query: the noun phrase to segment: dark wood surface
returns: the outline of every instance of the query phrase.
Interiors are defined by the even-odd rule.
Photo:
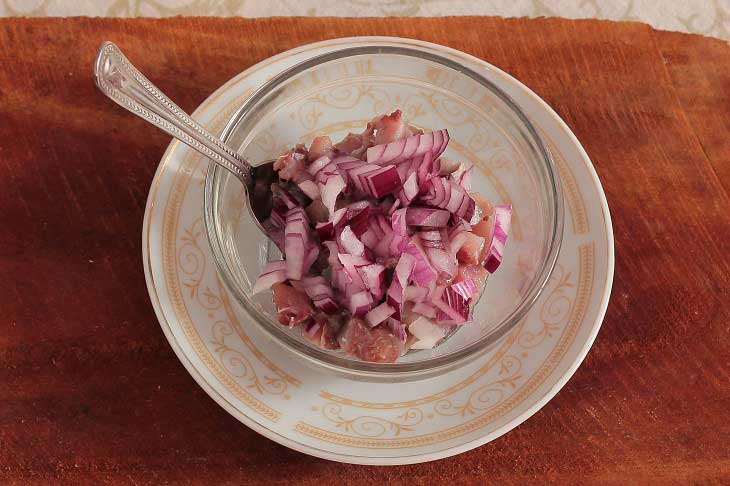
[[[411,484],[464,483],[545,484],[730,483],[730,48],[726,42],[691,35],[658,32],[643,24],[585,21],[478,18],[408,19],[274,19],[262,20],[177,18],[168,20],[0,19],[0,483],[198,483]],[[428,464],[388,468],[349,466],[312,458],[277,445],[241,425],[206,396],[176,359],[160,330],[147,295],[141,261],[141,227],[146,196],[153,174],[169,138],[105,99],[92,85],[92,61],[101,40],[114,39],[146,74],[190,112],[219,85],[248,66],[285,49],[325,38],[374,34],[413,37],[441,43],[481,57],[518,77],[552,105],[573,129],[596,164],[611,207],[616,240],[616,268],[612,299],[601,332],[587,359],[565,388],[530,420],[496,441],[457,457]]]

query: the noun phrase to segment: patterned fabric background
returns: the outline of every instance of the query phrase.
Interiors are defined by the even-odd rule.
[[[262,17],[267,16],[327,15],[342,16],[423,16],[466,15],[535,16],[557,16],[571,18],[594,18],[643,21],[661,29],[690,32],[730,39],[730,0],[462,0],[167,0],[0,0],[0,16],[69,16],[76,15],[124,17],[145,16],[201,15]]]

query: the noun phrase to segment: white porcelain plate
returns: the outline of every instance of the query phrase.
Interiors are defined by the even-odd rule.
[[[194,113],[194,117],[216,134],[251,92],[274,75],[300,61],[333,50],[380,41],[427,48],[457,59],[482,73],[510,95],[519,104],[542,133],[558,164],[566,200],[565,234],[558,264],[547,288],[527,318],[509,334],[495,350],[467,366],[435,378],[403,384],[380,384],[356,382],[311,370],[268,339],[230,299],[219,278],[203,231],[203,184],[208,161],[183,144],[173,141],[166,151],[152,185],[144,218],[143,247],[146,280],[152,302],[166,337],[188,371],[213,399],[240,421],[274,441],[311,455],[344,462],[368,464],[400,464],[422,462],[451,456],[489,442],[522,423],[555,395],[579,366],[598,332],[609,298],[614,266],[612,229],[606,199],[589,158],[565,123],[533,92],[503,72],[481,60],[450,48],[414,40],[389,38],[345,38],[312,44],[281,53],[242,72],[211,95]]]

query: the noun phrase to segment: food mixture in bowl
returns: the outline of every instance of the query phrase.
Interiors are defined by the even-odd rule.
[[[408,350],[433,348],[455,329],[472,321],[472,310],[489,276],[500,265],[511,218],[511,205],[495,205],[471,191],[472,165],[442,157],[450,138],[447,129],[426,132],[406,123],[400,110],[371,119],[362,133],[349,135],[334,145],[328,136],[316,137],[308,147],[300,144],[283,154],[274,165],[279,181],[254,186],[254,195],[273,192],[273,206],[264,228],[285,259],[269,262],[253,288],[254,294],[271,289],[281,325],[301,328],[305,337],[324,349],[339,349],[366,362],[394,362]]]

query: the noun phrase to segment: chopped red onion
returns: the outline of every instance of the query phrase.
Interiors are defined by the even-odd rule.
[[[352,230],[358,237],[366,231],[368,227],[369,217],[371,209],[371,204],[367,201],[361,201],[350,205],[346,209],[346,217]]]
[[[374,173],[381,169],[380,166],[373,164],[364,164],[355,167],[355,168],[348,170],[348,177],[350,181],[355,187],[358,192],[362,194],[369,194],[367,187],[367,181],[364,177],[370,173]]]
[[[400,254],[408,243],[408,234],[406,218],[406,213],[408,209],[404,208],[395,211],[392,216],[392,228],[393,238],[390,244],[390,254],[396,256]]]
[[[423,158],[416,171],[417,173],[418,182],[419,186],[423,186],[427,181],[434,177],[438,177],[439,173],[431,151],[426,152]]]
[[[376,198],[383,197],[396,191],[400,188],[402,182],[394,165],[389,165],[364,175],[364,180],[365,192]]]
[[[505,245],[509,231],[512,209],[512,205],[499,205],[494,207],[494,220],[491,243],[485,261],[484,266],[491,274],[497,269],[501,263]]]
[[[331,179],[337,177],[342,177],[341,171],[340,171],[338,166],[332,163],[329,163],[318,171],[315,177],[315,181],[319,184],[325,184]]]
[[[366,248],[373,250],[378,244],[383,236],[379,236],[369,227],[364,233],[359,236],[360,241],[363,243]]]
[[[431,150],[433,158],[438,158],[445,148],[449,138],[446,128],[428,133],[413,135],[390,143],[373,146],[367,149],[367,162],[370,164],[384,165],[389,164],[397,164],[405,160],[422,155]]]
[[[272,242],[276,245],[279,250],[283,253],[285,248],[284,227],[277,227],[273,222],[271,217],[263,222],[263,226],[266,234]]]
[[[422,317],[417,319],[409,325],[408,329],[410,332],[417,340],[411,347],[413,349],[432,349],[440,340],[444,338],[446,333],[444,328],[434,323],[425,317]]]
[[[411,255],[404,253],[400,257],[395,269],[391,283],[387,293],[387,302],[395,309],[394,318],[400,320],[403,309],[404,297],[404,292],[413,272],[416,261]]]
[[[470,166],[469,168],[462,171],[455,180],[457,184],[458,184],[467,192],[471,190],[471,183],[472,175],[474,170],[474,166]]]
[[[297,184],[298,186],[310,199],[314,200],[320,198],[320,192],[319,188],[317,184],[311,180],[305,180]]]
[[[392,217],[392,216],[395,212],[395,211],[399,209],[401,205],[401,201],[398,199],[394,201],[394,202],[388,210],[387,214]]]
[[[364,256],[365,249],[364,245],[357,237],[348,224],[343,229],[339,236],[339,243],[348,254],[359,256]]]
[[[284,228],[285,224],[286,213],[283,209],[274,207],[270,215],[270,219],[275,228]]]
[[[387,319],[388,326],[392,334],[405,343],[407,337],[405,327],[403,323],[396,319],[392,317]]]
[[[409,206],[412,201],[416,198],[419,192],[419,186],[417,173],[413,172],[406,178],[404,183],[401,189],[398,193],[398,200],[401,206],[405,207]]]
[[[428,349],[440,342],[451,327],[471,320],[471,305],[481,290],[481,276],[475,280],[468,266],[480,262],[491,273],[500,263],[510,223],[511,206],[496,206],[490,236],[486,240],[473,232],[470,222],[477,217],[475,200],[469,193],[473,169],[441,156],[450,140],[446,129],[425,133],[407,125],[399,112],[375,118],[361,134],[353,134],[333,148],[330,137],[318,137],[308,150],[301,144],[277,160],[280,179],[291,181],[271,184],[274,207],[262,226],[284,255],[284,260],[269,263],[253,287],[255,293],[286,282],[286,288],[301,294],[296,306],[307,305],[309,310],[304,335],[326,349],[331,346],[344,307],[354,316],[363,317],[374,333],[391,333],[404,343],[407,339],[406,324],[412,338],[411,349]],[[482,263],[480,257],[485,242],[489,244],[487,257]],[[440,285],[458,274],[461,280],[448,286]]]
[[[330,164],[331,159],[328,155],[324,155],[316,159],[306,168],[310,175],[315,176],[322,169]]]
[[[305,258],[310,250],[309,245],[309,230],[307,217],[304,211],[301,207],[297,207],[288,211],[286,217],[284,252],[287,264],[286,274],[288,279],[297,280],[301,279],[305,265]]]
[[[431,305],[424,302],[418,302],[414,304],[412,311],[416,313],[429,318],[435,318],[437,314],[437,309]]]
[[[468,278],[456,283],[452,284],[450,288],[457,293],[467,300],[471,299],[477,295],[479,289],[473,279],[468,279]]]
[[[319,188],[320,190],[322,201],[328,209],[331,214],[335,212],[335,204],[339,195],[346,186],[345,182],[339,174],[329,179],[324,185],[320,184]]]
[[[305,292],[312,300],[315,306],[326,313],[331,314],[337,311],[339,307],[334,300],[334,295],[332,289],[327,281],[324,277],[319,276],[317,277],[308,277],[302,278],[301,283]]]
[[[319,255],[319,247],[315,245],[311,245],[306,255],[305,254],[304,265],[301,273],[308,273],[312,265],[317,259]]]
[[[374,327],[386,320],[389,317],[395,313],[395,309],[386,303],[384,302],[371,310],[365,315],[365,319],[370,327]]]
[[[433,300],[432,304],[441,312],[437,312],[437,320],[444,323],[451,324],[464,324],[470,317],[469,299],[466,299],[450,287],[444,289],[442,296]]]
[[[371,294],[366,291],[362,291],[351,295],[349,305],[349,309],[351,313],[355,316],[360,316],[364,315],[369,311],[373,304],[373,300]]]
[[[431,264],[435,270],[446,275],[449,278],[455,276],[458,270],[458,264],[455,258],[450,255],[445,249],[433,248],[426,248],[425,251]]]
[[[462,187],[453,181],[443,177],[434,177],[425,183],[425,195],[421,197],[422,201],[429,205],[445,209],[463,219],[470,222],[475,210],[475,202]]]
[[[252,295],[254,295],[268,289],[275,284],[283,282],[287,279],[286,272],[286,261],[282,260],[277,261],[272,261],[268,262],[263,272],[259,276],[252,290]]]
[[[427,285],[432,281],[436,280],[438,276],[436,271],[431,264],[422,246],[418,235],[414,235],[408,242],[403,251],[407,254],[412,255],[415,259],[416,263],[413,272],[412,278],[415,283],[422,286]]]
[[[317,223],[315,228],[317,233],[318,238],[322,241],[332,239],[334,236],[334,225],[331,220],[326,222]]]
[[[365,265],[357,268],[358,271],[366,287],[377,300],[379,300],[384,296],[385,290],[385,273],[386,269],[383,265],[376,263]]]
[[[450,217],[450,215],[448,211],[438,209],[417,207],[408,207],[406,215],[406,223],[409,225],[420,226],[443,227],[447,225]]]
[[[358,271],[358,268],[372,263],[365,258],[352,255],[339,253],[338,257],[345,271],[352,282],[358,289],[365,289],[365,285]]]
[[[404,296],[405,300],[416,302],[423,302],[427,298],[428,290],[426,287],[412,286],[410,285],[405,288]]]
[[[321,243],[327,248],[328,252],[328,256],[327,261],[329,265],[333,270],[339,270],[342,266],[338,254],[339,247],[335,242],[331,241],[325,241]]]
[[[394,235],[393,231],[389,231],[391,232],[386,233],[382,240],[377,244],[373,251],[377,256],[382,257],[386,257],[390,255],[390,248],[392,243],[394,239]]]

